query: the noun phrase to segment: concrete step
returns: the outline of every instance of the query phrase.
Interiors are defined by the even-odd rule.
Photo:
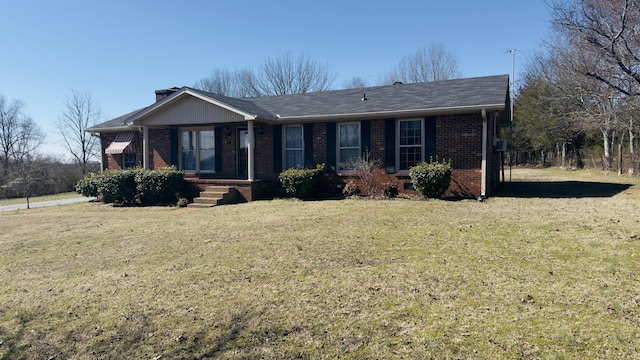
[[[188,207],[197,208],[206,208],[226,204],[234,203],[236,195],[235,189],[225,186],[207,186],[206,189],[199,194],[199,197],[193,199],[193,203],[189,204],[188,203]]]

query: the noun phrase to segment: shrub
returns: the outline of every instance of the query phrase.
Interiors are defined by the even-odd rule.
[[[388,182],[383,184],[383,196],[386,198],[393,198],[398,196],[398,188],[396,184],[391,182]]]
[[[76,192],[84,196],[91,197],[99,197],[98,186],[99,183],[102,179],[102,175],[104,174],[98,173],[90,173],[86,175],[75,184],[74,188]]]
[[[325,166],[322,164],[314,168],[293,168],[285,170],[279,174],[279,179],[283,187],[287,193],[300,198],[310,198],[316,196],[319,188]]]
[[[451,163],[443,161],[440,163],[436,157],[436,160],[430,159],[430,161],[420,163],[413,167],[411,167],[409,173],[414,187],[423,197],[430,198],[434,198],[441,197],[449,187],[451,179]]]
[[[358,195],[360,194],[360,190],[358,186],[354,183],[350,182],[346,184],[345,185],[342,191],[342,192],[345,197],[349,197]]]
[[[155,170],[141,171],[135,172],[136,189],[143,203],[156,204],[162,204],[175,203],[182,192],[184,185],[184,175],[182,171],[179,171],[174,168],[161,168]]]
[[[370,152],[366,151],[362,157],[356,157],[344,164],[340,165],[358,177],[362,186],[362,191],[358,190],[358,195],[362,192],[367,196],[374,197],[379,195],[381,191],[380,189],[382,185],[382,173],[379,171],[381,167],[381,160],[372,158]]]
[[[133,204],[137,195],[136,188],[135,175],[138,170],[108,170],[103,173],[97,187],[99,195],[104,203],[129,204]]]

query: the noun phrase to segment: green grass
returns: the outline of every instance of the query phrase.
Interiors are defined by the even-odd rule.
[[[32,204],[34,202],[49,201],[65,199],[81,197],[82,196],[75,192],[67,192],[69,193],[64,193],[49,195],[40,196],[34,197],[30,197],[29,200]],[[0,199],[0,206],[9,205],[21,204],[26,203],[26,198],[10,198],[8,199]]]
[[[511,197],[519,183],[512,183],[487,201],[344,200],[307,202],[287,200],[262,201],[203,210],[168,208],[118,208],[92,203],[0,213],[0,281],[0,358],[14,359],[71,358],[198,358],[436,358],[467,359],[486,358],[559,359],[640,357],[640,185],[639,179],[589,172],[514,169],[514,180],[545,182],[542,187],[528,189],[527,198]],[[580,197],[564,196],[551,180],[580,181]],[[606,196],[592,196],[612,187],[606,183],[631,185]]]

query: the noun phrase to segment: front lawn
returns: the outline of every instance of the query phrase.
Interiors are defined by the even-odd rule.
[[[146,359],[203,358],[459,358],[463,359],[516,358],[531,359],[640,358],[640,180],[634,178],[579,171],[514,169],[514,181],[485,202],[470,200],[455,201],[371,200],[309,201],[277,200],[199,209],[158,207],[120,208],[94,203],[0,213],[0,359],[50,359],[142,358]],[[519,184],[526,188],[525,196],[517,198]]]

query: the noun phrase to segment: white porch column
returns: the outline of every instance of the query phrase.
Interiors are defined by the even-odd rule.
[[[248,149],[247,147],[248,155],[248,164],[247,179],[251,181],[254,180],[254,169],[255,157],[254,150],[255,146],[254,125],[254,120],[248,120]]]
[[[150,151],[149,142],[149,131],[147,126],[143,126],[142,128],[143,132],[143,168],[145,169],[149,169],[150,163],[149,165],[150,160],[149,149]]]

